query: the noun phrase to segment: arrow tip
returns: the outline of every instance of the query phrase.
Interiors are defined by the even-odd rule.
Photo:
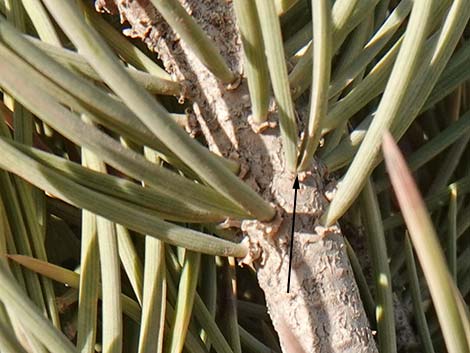
[[[296,176],[293,186],[293,189],[299,189],[299,183],[298,176]]]

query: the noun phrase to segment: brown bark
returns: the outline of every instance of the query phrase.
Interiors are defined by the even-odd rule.
[[[365,315],[346,252],[342,234],[337,226],[326,229],[319,227],[316,222],[325,205],[325,176],[321,167],[316,164],[303,176],[298,194],[296,226],[291,292],[287,294],[288,248],[293,202],[293,176],[285,170],[278,128],[266,130],[263,134],[255,133],[248,122],[250,110],[249,97],[245,80],[235,89],[228,89],[213,76],[199,61],[183,41],[178,38],[152,6],[149,0],[96,0],[96,6],[99,11],[119,12],[122,22],[127,21],[131,26],[124,34],[134,37],[139,37],[153,50],[157,52],[166,69],[175,79],[184,83],[186,87],[186,98],[192,103],[193,115],[197,120],[211,150],[241,163],[245,172],[242,176],[249,185],[266,199],[276,205],[278,212],[276,219],[268,224],[255,221],[243,221],[242,229],[248,237],[250,245],[250,255],[243,262],[253,264],[257,271],[259,283],[265,293],[268,307],[274,326],[280,335],[281,344],[285,353],[289,352],[294,336],[305,352],[376,352],[375,343]],[[242,72],[242,54],[241,43],[230,2],[221,0],[184,0],[183,5],[214,41],[234,72]],[[305,107],[297,107],[300,118]]]

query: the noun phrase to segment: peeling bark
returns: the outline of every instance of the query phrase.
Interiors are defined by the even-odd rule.
[[[194,117],[198,122],[211,150],[226,157],[238,160],[244,168],[243,178],[253,189],[278,208],[277,218],[269,223],[244,221],[241,228],[248,237],[250,245],[250,255],[242,261],[252,264],[257,271],[259,283],[265,293],[269,312],[285,353],[292,347],[292,337],[296,337],[305,352],[377,352],[375,344],[362,304],[349,262],[340,228],[334,226],[326,229],[318,226],[316,222],[323,210],[327,201],[324,196],[326,176],[320,165],[315,164],[303,177],[298,195],[291,291],[287,294],[288,249],[293,201],[292,185],[294,176],[285,170],[279,128],[268,129],[261,134],[255,132],[248,122],[250,106],[246,80],[242,79],[237,89],[229,89],[222,84],[201,64],[188,47],[167,25],[148,0],[96,0],[96,10],[120,14],[122,23],[127,22],[131,25],[124,33],[129,36],[141,38],[151,49],[157,52],[165,67],[175,80],[182,81],[186,88],[186,97],[192,104]],[[242,73],[242,55],[241,42],[230,2],[219,0],[183,0],[183,5],[213,40],[234,72]],[[306,107],[296,107],[300,118]]]

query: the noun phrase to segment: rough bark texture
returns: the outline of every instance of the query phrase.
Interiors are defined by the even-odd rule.
[[[303,176],[298,194],[293,270],[290,294],[286,293],[288,269],[288,248],[293,202],[293,176],[285,170],[278,128],[267,129],[263,134],[256,134],[248,122],[250,107],[247,85],[244,78],[236,89],[228,89],[213,76],[191,52],[185,43],[170,29],[148,0],[96,0],[97,10],[120,14],[122,22],[128,22],[131,27],[124,32],[128,36],[141,38],[151,49],[157,52],[166,69],[177,80],[186,84],[186,97],[192,104],[194,117],[197,121],[212,151],[239,161],[243,167],[242,177],[257,192],[277,206],[278,211],[276,219],[268,224],[255,221],[243,221],[242,228],[250,242],[250,255],[243,262],[252,264],[256,268],[260,285],[265,292],[268,309],[276,329],[280,335],[281,344],[285,353],[292,353],[292,337],[299,342],[305,352],[376,352],[375,343],[366,318],[348,259],[340,230],[336,226],[326,229],[316,226],[316,222],[325,205],[325,176],[321,167],[315,165]],[[202,0],[183,0],[183,5],[214,41],[234,72],[242,72],[242,48],[230,1]],[[302,116],[300,106],[297,113]]]

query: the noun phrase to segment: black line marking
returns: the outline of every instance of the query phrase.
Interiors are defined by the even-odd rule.
[[[292,219],[291,240],[290,244],[289,261],[288,279],[287,288],[287,293],[289,293],[290,289],[291,272],[292,264],[293,253],[294,237],[295,222],[296,210],[297,190],[299,189],[299,183],[297,175],[296,177],[293,186],[294,191],[294,195],[293,214]]]

